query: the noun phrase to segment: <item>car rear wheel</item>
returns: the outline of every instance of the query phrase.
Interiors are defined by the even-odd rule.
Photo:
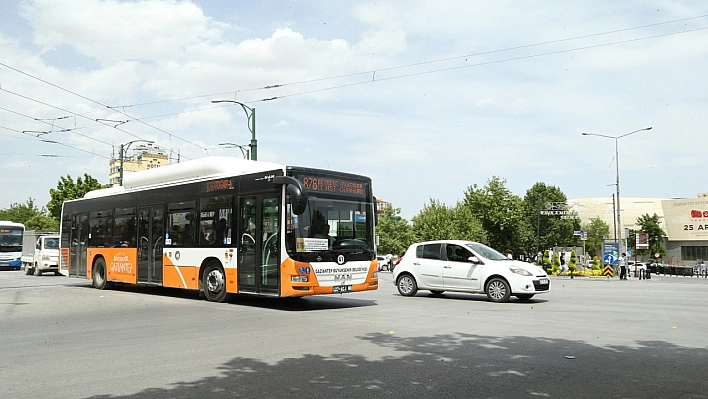
[[[28,275],[32,275],[33,273],[33,269],[28,265],[30,264],[25,264],[24,266],[25,270],[25,274]]]
[[[486,292],[488,299],[492,302],[506,302],[510,299],[511,291],[509,285],[504,279],[500,278],[492,278],[487,284],[486,288]]]
[[[403,296],[414,296],[417,292],[417,285],[415,279],[409,273],[404,275],[400,276],[397,282],[397,286],[399,293]]]

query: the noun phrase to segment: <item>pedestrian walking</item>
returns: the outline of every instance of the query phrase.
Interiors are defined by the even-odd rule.
[[[562,273],[565,276],[567,276],[567,267],[565,259],[565,252],[561,252],[560,257],[560,266],[561,268],[558,274],[559,277]]]
[[[704,261],[702,259],[700,262],[701,269],[700,267],[701,276],[705,277],[703,278],[708,278],[708,269]]]
[[[626,263],[625,259],[626,255],[625,253],[622,253],[617,262],[620,270],[620,280],[627,280],[627,276]]]

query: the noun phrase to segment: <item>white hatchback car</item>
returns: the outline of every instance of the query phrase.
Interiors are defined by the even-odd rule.
[[[446,240],[417,243],[410,246],[394,270],[394,283],[402,296],[414,296],[419,289],[430,290],[434,295],[439,295],[446,291],[477,293],[485,293],[491,302],[507,302],[512,295],[522,300],[529,300],[536,294],[548,292],[550,288],[550,280],[546,272],[533,264],[512,260],[495,250],[480,243],[456,240]]]

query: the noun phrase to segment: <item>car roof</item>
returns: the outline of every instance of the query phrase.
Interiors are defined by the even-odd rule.
[[[411,244],[411,246],[416,246],[426,244],[435,244],[440,243],[457,244],[462,245],[471,243],[475,243],[474,242],[465,240],[435,240],[433,241],[427,241],[415,243]]]

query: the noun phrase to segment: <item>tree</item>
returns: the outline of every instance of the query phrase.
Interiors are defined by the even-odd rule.
[[[539,212],[545,210],[548,203],[567,203],[567,199],[564,193],[557,187],[553,186],[549,186],[541,182],[536,182],[526,193],[523,200],[523,211],[525,224],[530,227],[532,239],[532,251],[536,254],[536,239],[539,242],[538,247],[540,249],[551,248],[555,246],[568,246],[579,245],[578,237],[573,235],[574,230],[578,230],[580,226],[580,220],[576,217],[563,219],[558,215],[540,215]]]
[[[665,233],[661,227],[659,217],[656,213],[652,216],[645,214],[638,217],[636,224],[641,227],[639,232],[636,231],[628,236],[628,247],[633,249],[636,248],[636,234],[640,232],[649,234],[649,250],[636,250],[637,254],[641,256],[651,256],[655,253],[659,253],[661,257],[666,255],[666,251],[662,244]]]
[[[464,196],[463,205],[469,208],[472,216],[480,222],[485,233],[488,245],[504,253],[527,253],[524,249],[522,244],[523,236],[526,231],[524,224],[521,198],[511,193],[509,189],[505,187],[506,180],[493,175],[484,187],[479,187],[475,184],[467,189]]]
[[[454,239],[454,231],[453,222],[455,217],[453,210],[436,200],[431,198],[428,204],[424,204],[423,208],[418,215],[414,216],[412,220],[412,231],[415,241],[424,241]]]
[[[48,215],[43,214],[39,214],[34,216],[29,219],[24,223],[27,230],[57,231],[58,233],[60,226],[59,221],[55,219]]]
[[[609,236],[610,232],[609,225],[602,220],[598,218],[596,219],[592,219],[590,223],[583,228],[587,232],[586,249],[586,253],[593,255],[600,253],[605,239]]]
[[[109,185],[102,185],[95,179],[85,172],[84,178],[78,177],[75,183],[70,176],[61,176],[56,189],[50,189],[50,193],[51,199],[47,205],[50,215],[58,220],[60,217],[62,205],[64,201],[73,199],[82,198],[88,192],[99,189],[109,187]]]
[[[0,210],[0,220],[6,220],[24,224],[27,230],[47,230],[58,231],[59,227],[58,219],[55,219],[47,215],[46,208],[38,209],[34,202],[34,200],[30,197],[25,204],[13,203],[8,209]]]
[[[401,212],[400,208],[394,208],[388,203],[383,213],[379,215],[378,225],[376,227],[376,231],[379,236],[379,243],[377,248],[377,252],[382,253],[403,254],[408,247],[413,241],[410,226],[406,220],[398,216]]]
[[[484,241],[484,233],[480,222],[474,218],[472,214],[468,208],[459,203],[454,207],[449,207],[436,200],[431,198],[429,204],[425,204],[423,210],[417,215],[413,219],[412,233],[415,241],[423,241],[453,239],[475,241],[479,242]]]

